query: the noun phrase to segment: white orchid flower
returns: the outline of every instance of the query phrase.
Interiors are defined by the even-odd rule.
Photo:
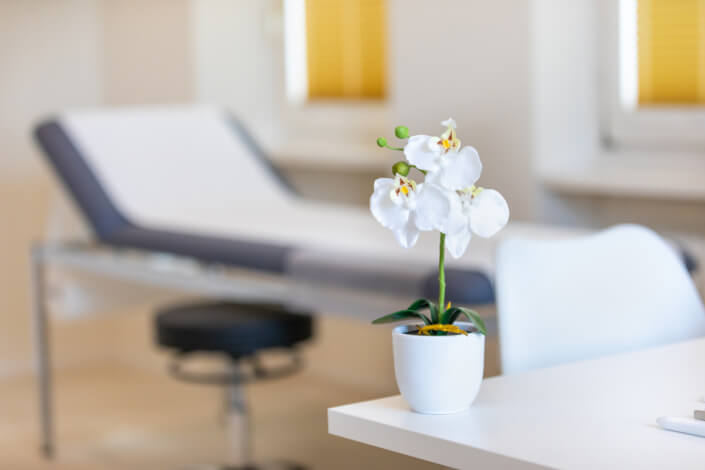
[[[448,230],[455,233],[463,229],[462,206],[456,193],[439,188],[435,185],[418,184],[413,180],[398,174],[393,178],[380,178],[375,180],[373,193],[370,198],[370,209],[373,215],[380,224],[393,231],[397,240],[402,247],[407,248],[414,246],[418,239],[420,231],[438,229]]]
[[[464,218],[464,225],[461,230],[453,234],[448,234],[446,241],[446,246],[451,255],[455,258],[459,258],[463,255],[467,248],[473,233],[484,238],[488,238],[494,235],[507,224],[509,217],[509,207],[503,196],[497,190],[471,187],[458,192],[462,205],[462,211]]]
[[[473,186],[479,178],[482,170],[482,164],[476,150],[472,147],[461,148],[461,141],[457,138],[455,121],[450,118],[440,123],[448,129],[439,137],[423,135],[412,135],[403,150],[408,161],[419,169],[427,172],[431,182],[441,186],[446,189],[454,191]]]
[[[377,178],[374,183],[374,191],[370,198],[370,209],[373,215],[380,224],[393,231],[397,240],[402,247],[408,248],[413,246],[418,239],[419,231],[415,224],[416,213],[417,191],[421,188],[413,180],[397,174],[394,178]]]
[[[437,230],[440,232],[448,234],[455,234],[461,231],[465,228],[466,223],[463,211],[462,201],[457,192],[447,190],[438,185],[428,181],[427,179],[417,199],[417,211],[416,224],[419,229],[423,231]]]

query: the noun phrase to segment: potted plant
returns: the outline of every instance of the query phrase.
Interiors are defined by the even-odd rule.
[[[439,136],[417,135],[409,136],[409,129],[401,125],[395,128],[395,137],[407,141],[403,147],[391,147],[383,136],[377,139],[377,146],[403,152],[406,159],[395,163],[392,168],[393,178],[379,178],[374,183],[374,191],[370,199],[371,212],[378,222],[393,232],[398,242],[405,248],[413,247],[422,231],[436,231],[440,233],[438,272],[439,292],[437,302],[419,298],[407,308],[375,319],[374,324],[413,320],[418,323],[398,326],[392,332],[396,381],[401,392],[414,411],[430,414],[446,414],[466,410],[477,396],[482,379],[484,362],[485,324],[476,311],[453,304],[445,298],[445,277],[444,266],[446,249],[455,259],[463,256],[473,234],[483,237],[491,237],[507,224],[510,209],[501,194],[495,190],[476,186],[483,166],[474,147],[462,147],[456,133],[456,123],[452,118],[440,123],[447,129]],[[411,169],[416,169],[425,180],[419,183],[409,177]]]

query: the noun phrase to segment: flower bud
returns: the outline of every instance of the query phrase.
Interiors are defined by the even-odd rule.
[[[378,137],[376,141],[376,142],[378,146],[383,148],[387,146],[387,142],[385,138],[383,137]]]
[[[409,131],[408,127],[404,126],[397,126],[394,132],[396,137],[400,139],[405,139],[409,137]]]
[[[404,161],[398,161],[393,165],[392,170],[392,171],[394,175],[398,174],[402,176],[406,176],[408,175],[410,170],[410,166]]]

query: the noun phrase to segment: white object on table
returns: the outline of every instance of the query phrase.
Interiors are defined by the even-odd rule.
[[[634,225],[619,225],[597,233],[565,240],[533,240],[525,237],[508,239],[499,245],[496,268],[497,302],[502,368],[504,374],[637,350],[705,336],[705,309],[692,279],[684,266],[681,256],[661,237],[647,228]]]
[[[417,325],[402,325],[394,328],[392,336],[395,375],[397,386],[413,410],[427,414],[443,414],[456,413],[467,409],[475,399],[480,389],[484,373],[485,335],[475,332],[466,335],[438,336],[425,336],[406,333],[416,331]],[[471,323],[457,322],[454,324],[467,331],[474,327]],[[456,394],[455,390],[464,390]]]
[[[705,442],[699,437],[664,431],[655,423],[659,416],[691,416],[705,388],[705,338],[661,347],[485,380],[476,401],[467,412],[453,415],[431,416],[413,413],[400,396],[332,408],[328,411],[329,433],[454,468],[525,468],[600,469],[657,468],[702,469],[705,461]]]
[[[699,420],[694,418],[686,417],[661,417],[657,419],[657,423],[663,428],[667,430],[690,434],[702,437],[705,437],[705,422]]]

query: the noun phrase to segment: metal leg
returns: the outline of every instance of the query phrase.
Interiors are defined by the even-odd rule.
[[[231,384],[225,387],[226,401],[226,432],[228,455],[228,468],[247,468],[251,463],[250,434],[249,413],[245,388],[244,384]],[[231,370],[234,375],[240,373],[239,366],[236,362],[231,361]]]
[[[53,415],[52,414],[52,382],[50,356],[50,349],[48,329],[49,329],[45,299],[45,289],[44,268],[42,247],[38,245],[33,247],[31,254],[31,296],[33,316],[33,322],[35,341],[35,357],[39,397],[40,427],[40,449],[42,456],[48,459],[52,458],[54,454]]]

